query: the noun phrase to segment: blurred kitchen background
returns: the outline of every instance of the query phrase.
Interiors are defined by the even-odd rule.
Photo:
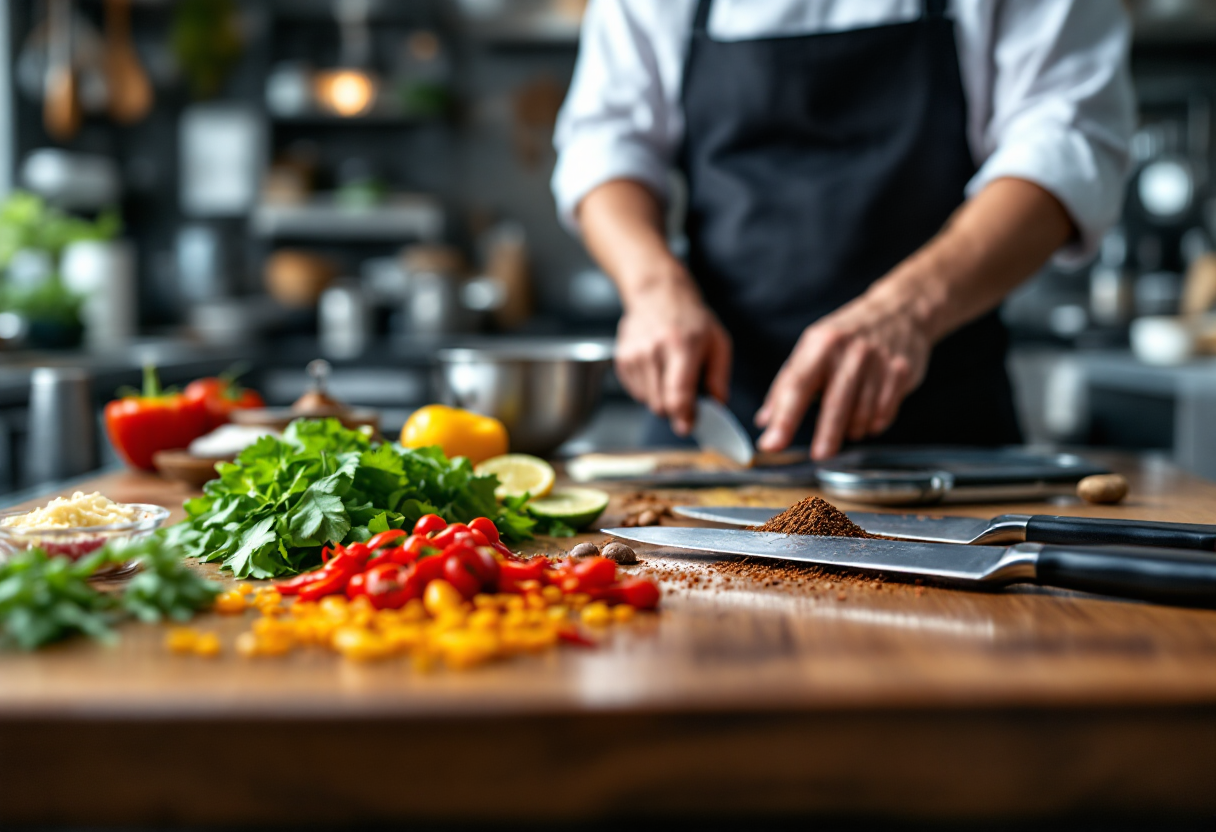
[[[433,364],[437,349],[476,335],[505,342],[538,336],[611,336],[620,310],[614,288],[557,222],[547,182],[555,159],[549,137],[576,59],[580,0],[6,0],[0,26],[0,319],[0,494],[113,462],[103,437],[52,466],[29,403],[42,367],[82,370],[96,409],[122,385],[137,385],[143,363],[157,363],[165,382],[178,384],[245,362],[245,380],[275,405],[289,404],[307,388],[306,363],[320,356],[332,362],[330,391],[346,403],[380,409],[385,433],[393,435],[413,409],[435,399]],[[1213,107],[1216,100],[1216,4],[1208,0],[1140,0],[1131,4],[1136,26],[1133,67],[1142,115],[1123,218],[1093,261],[1070,270],[1048,269],[1009,300],[1004,311],[1017,345],[1011,359],[1028,441],[1160,450],[1190,470],[1216,478],[1216,284]],[[565,452],[628,446],[639,438],[640,413],[610,377],[592,425],[565,444]]]

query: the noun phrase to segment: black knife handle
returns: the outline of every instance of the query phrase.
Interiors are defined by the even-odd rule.
[[[1216,526],[1147,521],[1041,515],[1029,517],[1025,534],[1026,541],[1059,544],[1086,544],[1090,545],[1111,544],[1216,551]]]
[[[1124,546],[1082,546],[1042,545],[1036,564],[1036,581],[1042,585],[1165,603],[1195,606],[1216,606],[1216,558],[1197,551]]]

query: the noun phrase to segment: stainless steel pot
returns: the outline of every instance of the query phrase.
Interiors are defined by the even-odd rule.
[[[509,430],[511,451],[542,455],[550,453],[586,424],[599,402],[604,374],[611,362],[614,349],[610,340],[512,339],[486,340],[437,351],[436,385],[441,402],[501,419]]]

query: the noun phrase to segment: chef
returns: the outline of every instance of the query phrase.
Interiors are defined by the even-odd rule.
[[[1128,74],[1129,22],[1118,0],[590,0],[576,70],[558,121],[553,186],[561,215],[620,289],[624,310],[618,329],[617,371],[628,392],[683,436],[691,429],[699,390],[722,400],[757,433],[762,451],[809,441],[813,458],[829,457],[846,441],[988,445],[1015,443],[1020,437],[1005,362],[1007,335],[995,311],[1005,295],[1054,256],[1063,263],[1083,263],[1120,210],[1135,110]],[[665,219],[672,200],[682,201],[687,254],[671,251]]]

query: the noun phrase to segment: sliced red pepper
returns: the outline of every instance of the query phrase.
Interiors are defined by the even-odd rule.
[[[557,630],[557,635],[559,639],[568,643],[583,647],[596,647],[597,643],[589,639],[584,636],[576,630],[571,628],[562,628]]]
[[[278,592],[283,595],[297,595],[301,588],[324,578],[324,574],[323,568],[300,574],[288,580],[276,583],[275,587]]]
[[[391,529],[386,531],[379,533],[370,538],[365,544],[369,550],[374,551],[393,541],[407,537],[407,532],[397,529]]]
[[[498,588],[500,592],[518,592],[518,584],[523,581],[544,581],[545,573],[549,566],[549,562],[546,558],[538,556],[526,561],[520,560],[505,560],[499,563],[499,571]]]
[[[606,588],[608,597],[604,600],[609,600],[630,605],[640,610],[652,610],[657,607],[660,599],[660,590],[656,584],[648,580],[640,578],[634,578],[625,580]]]

